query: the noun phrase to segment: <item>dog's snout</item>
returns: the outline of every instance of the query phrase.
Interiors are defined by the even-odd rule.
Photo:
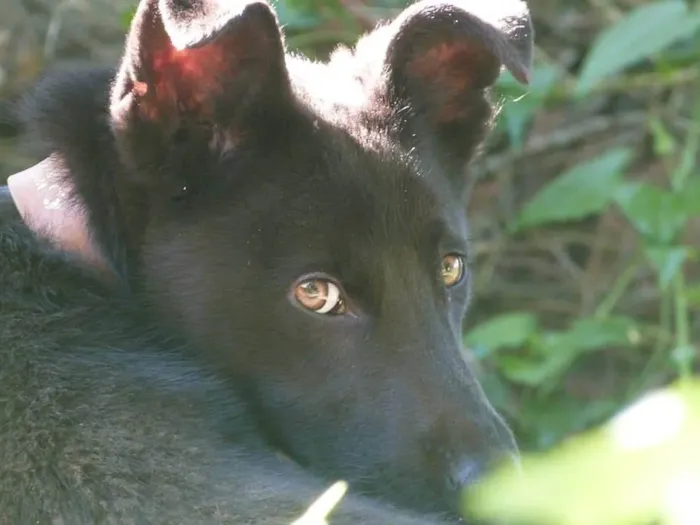
[[[470,513],[470,506],[469,499],[472,495],[471,490],[476,484],[483,480],[496,469],[503,467],[514,468],[517,473],[521,472],[520,458],[516,453],[499,454],[497,458],[491,457],[486,458],[470,457],[465,457],[453,463],[448,470],[446,485],[447,502],[455,515],[461,519],[460,524],[465,522],[472,525],[483,523],[475,519]]]
[[[450,490],[460,492],[470,487],[485,477],[494,469],[499,467],[508,466],[514,468],[517,472],[521,472],[521,467],[519,455],[515,453],[502,453],[495,458],[481,459],[473,457],[464,457],[460,460],[453,463],[448,470],[447,481],[447,485]]]
[[[487,462],[474,458],[464,458],[450,466],[447,476],[447,486],[450,491],[459,492],[479,481],[486,473],[488,469]]]

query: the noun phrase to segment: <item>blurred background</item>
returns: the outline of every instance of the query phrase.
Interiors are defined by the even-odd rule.
[[[476,357],[488,394],[514,427],[524,451],[548,451],[568,437],[598,426],[645,392],[690,377],[700,369],[700,168],[700,6],[680,0],[529,0],[536,31],[536,67],[528,94],[504,73],[494,94],[501,107],[496,130],[472,168],[473,184],[467,204],[472,223],[475,298],[465,329],[465,342]],[[134,5],[134,0],[0,0],[0,180],[33,162],[16,145],[17,130],[11,111],[13,101],[49,67],[76,62],[115,63],[121,52],[123,39]],[[349,44],[378,21],[392,16],[408,3],[404,0],[278,0],[275,4],[287,32],[289,47],[322,59],[339,43]]]

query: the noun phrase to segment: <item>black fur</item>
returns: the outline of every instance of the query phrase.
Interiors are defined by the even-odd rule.
[[[99,523],[173,524],[234,523],[285,524],[296,518],[328,485],[274,454],[265,443],[243,404],[210,368],[203,366],[181,347],[139,320],[139,312],[118,300],[60,255],[49,255],[19,224],[4,226],[0,235],[1,264],[2,364],[0,371],[0,523],[13,525],[60,523],[75,525]],[[369,500],[349,497],[337,515],[337,523],[428,523]]]
[[[444,255],[468,256],[466,219],[462,204],[466,166],[487,130],[492,115],[486,92],[503,64],[525,82],[530,66],[532,31],[527,10],[519,0],[499,2],[420,2],[360,41],[355,50],[339,50],[326,65],[287,55],[273,12],[262,2],[143,0],[137,11],[119,70],[60,73],[44,80],[24,107],[30,134],[57,163],[57,181],[73,191],[73,204],[86,210],[92,236],[119,282],[113,288],[69,255],[56,252],[17,221],[5,219],[0,231],[0,331],[0,523],[290,523],[332,480],[347,479],[351,489],[331,523],[434,523],[427,516],[453,516],[459,493],[490,465],[517,453],[510,431],[489,404],[461,354],[461,327],[469,296],[469,277],[446,289],[439,270]],[[324,315],[303,309],[293,291],[308,276],[338,285],[347,313]]]

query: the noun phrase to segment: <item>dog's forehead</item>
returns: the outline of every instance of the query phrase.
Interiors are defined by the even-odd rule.
[[[231,183],[230,196],[242,190],[246,195],[241,197],[261,215],[269,215],[265,221],[279,222],[277,228],[285,229],[289,226],[321,223],[368,232],[384,231],[396,235],[413,232],[438,223],[460,223],[464,218],[464,210],[448,177],[440,171],[440,166],[420,157],[415,150],[406,150],[389,128],[373,126],[362,120],[363,108],[346,107],[345,116],[328,117],[327,108],[304,105],[283,116],[276,125],[262,129],[244,156],[246,160],[242,164],[234,160],[230,165],[224,166],[225,176]]]
[[[380,242],[410,242],[431,233],[439,235],[442,230],[451,230],[453,235],[463,236],[465,213],[448,180],[439,173],[421,169],[421,163],[380,137],[359,138],[355,135],[327,132],[306,154],[284,166],[274,179],[285,179],[284,190],[273,183],[264,189],[276,188],[276,195],[267,205],[273,210],[285,210],[285,214],[273,213],[283,224],[281,228],[317,224],[316,232],[333,236],[350,234]]]
[[[428,173],[421,169],[420,162],[393,142],[389,136],[381,132],[367,130],[352,124],[345,128],[316,119],[313,137],[300,137],[298,148],[306,147],[307,154],[296,158],[287,168],[294,173],[292,178],[301,197],[306,195],[328,204],[338,210],[349,209],[371,214],[402,214],[417,220],[437,214],[450,198],[447,179],[435,173]]]

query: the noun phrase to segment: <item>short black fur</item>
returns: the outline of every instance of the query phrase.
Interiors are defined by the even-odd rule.
[[[462,202],[467,166],[492,121],[488,92],[503,65],[525,82],[531,65],[532,29],[524,2],[420,2],[361,40],[354,50],[341,49],[324,65],[287,54],[273,11],[263,2],[143,0],[138,8],[119,69],[59,72],[44,79],[24,104],[25,124],[42,156],[52,155],[58,183],[72,192],[72,202],[87,212],[90,233],[117,281],[108,283],[74,256],[59,252],[4,212],[0,232],[0,523],[289,523],[335,479],[348,479],[351,489],[331,523],[434,523],[455,518],[459,493],[495,462],[517,455],[511,432],[490,405],[461,353],[461,328],[471,292],[468,271],[448,287],[441,269],[446,260],[468,261],[468,231]],[[336,287],[342,299],[331,315],[311,311],[296,295],[307,282]]]

